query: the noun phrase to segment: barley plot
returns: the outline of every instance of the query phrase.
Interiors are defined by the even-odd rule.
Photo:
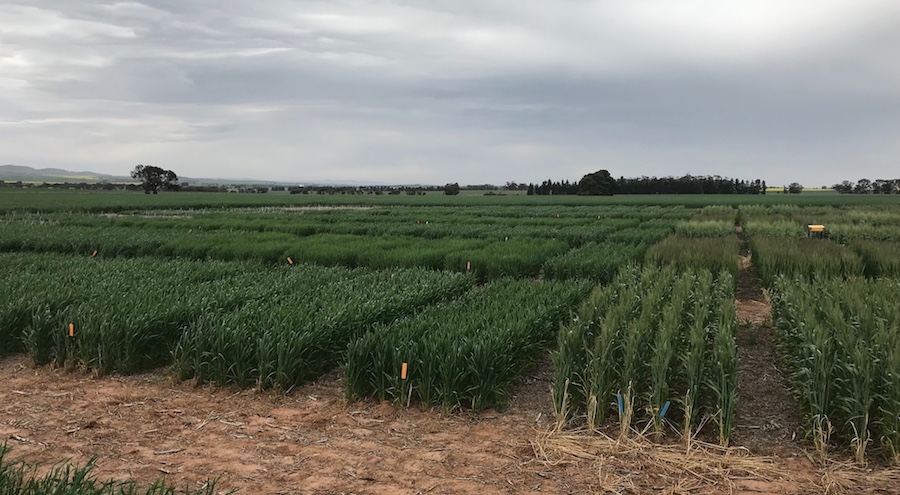
[[[448,410],[463,406],[478,410],[503,404],[508,386],[536,357],[551,339],[558,323],[585,294],[588,285],[554,282],[535,283],[527,281],[500,280],[449,303],[428,308],[417,315],[383,327],[377,327],[350,345],[345,369],[347,394],[350,398],[372,396],[407,404],[413,399],[425,405],[439,405]],[[403,363],[408,363],[408,377],[402,378],[401,372]]]
[[[0,254],[5,266],[22,268],[0,274],[7,290],[0,299],[0,342],[9,343],[11,349],[24,348],[36,364],[78,365],[104,372],[132,373],[171,362],[174,353],[176,368],[181,377],[245,385],[290,387],[340,364],[340,355],[348,342],[362,333],[373,323],[397,319],[421,306],[465,293],[473,281],[463,274],[444,274],[411,269],[369,273],[338,268],[326,268],[303,265],[293,268],[267,268],[238,263],[175,261],[160,262],[152,258],[102,260],[58,255]]]
[[[648,264],[659,266],[674,266],[678,271],[704,268],[716,273],[726,271],[736,278],[739,270],[738,259],[740,244],[739,239],[732,234],[725,236],[709,238],[705,237],[693,238],[688,238],[677,236],[670,236],[653,246],[647,251],[645,259]]]
[[[680,414],[684,434],[688,437],[706,418],[716,422],[720,443],[727,444],[734,426],[737,376],[736,346],[734,340],[735,318],[733,299],[734,282],[730,272],[722,271],[715,279],[710,271],[701,269],[676,272],[671,266],[661,269],[628,267],[609,286],[595,291],[579,310],[573,320],[561,328],[558,337],[558,349],[553,355],[556,369],[553,381],[554,400],[560,426],[582,416],[590,429],[599,428],[609,417],[617,415],[623,433],[640,423],[646,424],[660,435],[663,431],[664,420],[674,421]]]
[[[862,275],[864,271],[864,264],[860,256],[851,250],[830,240],[768,237],[752,237],[750,245],[754,262],[764,286],[772,286],[777,275],[802,276],[810,280],[845,276]]]
[[[867,451],[879,452],[900,463],[900,311],[896,304],[900,291],[900,284],[894,280],[867,280],[863,278],[816,280],[813,284],[801,277],[778,277],[774,285],[773,312],[778,331],[779,344],[790,371],[790,378],[809,434],[818,449],[823,452],[829,446],[839,445],[850,448],[859,463],[865,462]]]
[[[244,305],[239,310],[219,314],[208,313],[193,321],[185,330],[174,349],[175,367],[181,377],[246,386],[256,384],[262,388],[278,387],[287,390],[339,365],[347,344],[365,333],[372,324],[391,322],[425,305],[462,294],[471,286],[471,279],[462,275],[442,275],[416,270],[400,270],[389,273],[365,274],[331,270],[336,276],[326,280],[314,280],[312,276],[323,271],[310,267],[303,271],[291,270],[276,286],[271,297]]]

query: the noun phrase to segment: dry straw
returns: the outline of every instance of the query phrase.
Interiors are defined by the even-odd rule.
[[[532,445],[537,460],[549,465],[588,465],[597,472],[598,482],[594,493],[663,493],[672,494],[760,492],[767,493],[819,493],[826,494],[893,493],[900,480],[900,470],[892,468],[864,469],[853,463],[830,460],[823,464],[813,463],[810,455],[793,460],[753,455],[744,447],[725,447],[692,439],[687,448],[684,443],[662,444],[653,442],[650,437],[635,431],[628,436],[612,437],[602,432],[586,430],[563,431],[555,429],[539,433]]]
[[[713,489],[730,492],[737,487],[737,481],[744,480],[784,483],[791,480],[791,472],[778,464],[774,458],[752,456],[746,449],[738,447],[723,447],[694,440],[686,450],[684,444],[659,444],[640,434],[613,438],[601,432],[580,431],[554,431],[543,433],[532,443],[537,458],[544,462],[555,465],[569,463],[590,462],[597,468],[600,481],[599,493],[630,493],[659,492],[660,485],[670,487],[668,493],[687,493],[708,492]]]

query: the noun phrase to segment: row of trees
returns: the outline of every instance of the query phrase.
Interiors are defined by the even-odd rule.
[[[594,173],[585,175],[579,183],[548,180],[538,184],[527,184],[527,194],[542,195],[578,194],[583,195],[640,194],[766,194],[766,182],[759,179],[750,181],[726,178],[718,176],[695,176],[687,175],[680,177],[645,177],[629,178],[621,177],[617,180],[612,178],[608,171],[602,170]],[[791,192],[801,192],[793,190],[795,185],[803,188],[796,183],[791,185]]]
[[[570,183],[568,180],[555,182],[551,180],[547,180],[539,184],[528,184],[526,190],[528,195],[573,195],[578,194],[579,190],[578,183]]]
[[[528,184],[526,188],[527,195],[612,195],[616,193],[618,189],[618,185],[609,172],[604,169],[593,173],[587,174],[577,183],[572,183],[567,180],[554,182],[553,180],[547,180],[539,184]],[[507,188],[510,188],[510,184],[517,186],[515,183],[507,183]]]
[[[843,194],[896,194],[900,193],[900,179],[878,179],[874,181],[864,178],[856,182],[846,180],[832,186],[832,189]]]
[[[766,193],[766,182],[758,179],[751,181],[727,178],[716,175],[712,176],[698,176],[686,175],[681,177],[649,177],[627,178],[621,177],[617,180],[618,192],[622,194],[747,194],[754,195]]]

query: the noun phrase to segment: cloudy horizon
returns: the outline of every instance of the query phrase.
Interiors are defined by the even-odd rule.
[[[6,0],[0,10],[0,163],[125,175],[138,163],[158,165],[189,177],[235,177],[285,181],[369,181],[387,183],[495,183],[574,179],[604,167],[616,176],[720,175],[780,185],[798,181],[811,188],[859,178],[897,178],[895,158],[900,152],[900,69],[891,47],[900,46],[900,3],[892,0],[756,2],[679,0],[513,2],[509,1],[336,1],[148,0],[144,1]]]

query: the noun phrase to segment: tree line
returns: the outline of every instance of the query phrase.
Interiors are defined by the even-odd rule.
[[[602,170],[584,176],[580,182],[574,183],[566,180],[560,181],[547,180],[539,184],[527,184],[527,195],[568,195],[651,194],[766,194],[766,182],[758,179],[750,181],[717,176],[697,176],[687,175],[680,177],[641,177],[612,179],[607,170]]]
[[[832,188],[839,193],[846,194],[900,194],[900,179],[878,179],[874,181],[864,178],[856,182],[845,180],[838,184],[833,185]]]
[[[95,183],[34,184],[0,181],[0,187],[26,187],[112,190],[116,189],[141,190],[148,194],[157,194],[160,190],[202,192],[243,192],[264,193],[270,191],[287,191],[292,194],[398,194],[421,195],[427,192],[442,192],[448,195],[456,195],[465,190],[489,191],[485,194],[504,194],[496,191],[526,191],[528,195],[602,195],[625,194],[766,194],[767,184],[762,180],[741,180],[716,175],[708,176],[685,175],[680,177],[638,177],[614,179],[606,169],[587,174],[578,182],[546,180],[540,183],[519,183],[511,181],[502,186],[483,184],[461,186],[457,183],[449,183],[444,186],[289,186],[257,186],[241,185],[225,186],[215,185],[193,186],[179,181],[178,176],[172,171],[149,165],[138,165],[131,173],[132,178],[140,180],[140,184],[114,184],[105,182]],[[843,194],[900,194],[900,179],[883,179],[871,180],[864,178],[854,182],[846,180],[832,186],[833,190]],[[795,182],[783,188],[783,193],[801,193],[804,186]]]

